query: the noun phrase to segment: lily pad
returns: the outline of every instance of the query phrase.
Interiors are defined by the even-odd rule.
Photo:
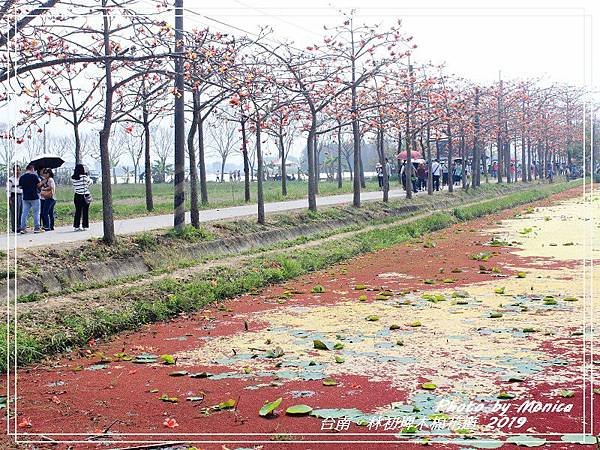
[[[559,392],[559,396],[565,398],[572,398],[575,394],[575,392],[570,390],[566,390],[564,389]]]
[[[568,302],[575,302],[579,300],[575,297],[569,296],[564,298],[563,297],[563,301]]]
[[[397,330],[401,328],[400,325],[396,324],[393,324],[389,326],[389,330]]]
[[[175,359],[172,355],[168,354],[163,354],[165,355],[161,355],[160,358],[165,365],[174,365],[175,363]]]
[[[305,415],[310,413],[313,409],[313,408],[307,405],[301,404],[299,405],[295,405],[287,408],[286,410],[286,414],[289,415]]]
[[[337,343],[332,347],[336,350],[340,350],[344,348],[344,344],[339,342]]]
[[[283,399],[281,397],[276,400],[271,402],[267,402],[259,411],[259,415],[263,417],[267,416],[272,414],[275,410],[281,403]]]
[[[318,339],[314,339],[316,340],[313,340],[313,345],[315,349],[324,350],[330,350],[326,344],[322,341]]]
[[[435,303],[446,300],[445,296],[441,294],[433,293],[426,293],[422,295],[422,298],[428,301]]]
[[[489,317],[492,318],[499,318],[503,317],[503,314],[501,312],[493,311],[495,312],[491,312]]]
[[[357,290],[364,290],[366,289],[366,285],[362,284],[359,284],[355,285],[354,289]]]
[[[177,397],[171,397],[166,394],[163,394],[159,399],[164,402],[175,403],[179,402]]]
[[[534,328],[530,327],[527,327],[523,329],[523,333],[531,333],[536,332],[538,331]]]
[[[456,291],[452,292],[451,297],[454,298],[467,298],[469,297],[469,293],[463,290],[458,290],[460,291]]]
[[[517,272],[517,278],[526,278],[526,273],[524,272]]]
[[[368,321],[379,321],[380,317],[376,315],[369,315],[371,316],[367,316],[366,319]]]
[[[408,324],[408,326],[413,327],[420,327],[422,326],[421,322],[417,320],[418,321],[414,321]]]
[[[337,355],[335,357],[335,362],[339,364],[343,363],[345,362],[345,358],[343,356]]]
[[[437,387],[438,386],[434,383],[429,382],[427,383],[423,383],[421,386],[422,389],[429,390],[435,390]]]
[[[367,295],[363,295],[365,294],[358,296],[358,300],[362,302],[367,301],[368,299]]]
[[[323,378],[322,384],[325,386],[337,386],[338,384],[338,383],[335,379],[331,378],[325,378],[324,380]]]
[[[498,399],[513,399],[516,397],[515,394],[509,393],[510,392],[501,391],[497,396]]]
[[[499,287],[494,289],[494,293],[499,294],[504,294],[505,292],[505,287]]]
[[[445,278],[444,280],[443,278],[443,283],[449,284],[454,283],[455,283],[456,280],[451,278]]]

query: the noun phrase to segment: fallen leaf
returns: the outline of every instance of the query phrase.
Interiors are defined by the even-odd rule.
[[[259,415],[263,417],[270,415],[274,412],[277,407],[281,404],[282,400],[282,398],[281,397],[276,400],[271,402],[267,402],[259,411]]]

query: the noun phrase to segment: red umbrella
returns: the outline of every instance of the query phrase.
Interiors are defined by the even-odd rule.
[[[407,152],[405,151],[403,151],[396,155],[396,156],[398,160],[406,160],[407,158]],[[420,152],[415,151],[411,151],[411,158],[414,159],[418,159],[422,158],[422,156]]]

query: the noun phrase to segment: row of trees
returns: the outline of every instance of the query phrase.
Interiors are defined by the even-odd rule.
[[[552,162],[570,163],[580,145],[584,91],[577,87],[537,80],[501,80],[489,86],[446,73],[444,67],[417,62],[413,38],[403,33],[399,22],[391,27],[358,23],[353,12],[341,13],[340,25],[324,29],[323,40],[300,49],[288,41],[277,41],[266,27],[255,34],[228,34],[207,28],[184,30],[182,16],[195,14],[183,8],[183,0],[165,1],[138,0],[60,1],[6,0],[0,3],[0,19],[5,25],[0,39],[11,51],[2,57],[5,69],[0,69],[0,80],[5,89],[0,99],[20,101],[19,120],[4,137],[21,144],[30,138],[49,117],[62,119],[71,126],[76,161],[83,158],[82,126],[94,121],[100,125],[98,155],[102,167],[104,238],[109,244],[114,241],[110,179],[111,137],[116,126],[142,137],[143,144],[137,151],[143,156],[148,210],[152,210],[151,164],[152,126],[172,116],[174,129],[175,227],[184,226],[183,203],[186,153],[191,187],[191,225],[199,227],[199,203],[209,203],[206,172],[206,133],[218,130],[224,147],[238,140],[244,164],[245,199],[250,202],[251,152],[255,153],[257,173],[264,173],[264,143],[271,138],[279,151],[282,195],[286,195],[286,160],[296,139],[305,140],[308,180],[308,207],[315,212],[320,167],[318,154],[324,142],[334,143],[337,178],[340,184],[345,141],[351,143],[353,178],[353,206],[361,207],[361,189],[364,185],[362,143],[369,138],[375,143],[381,165],[389,155],[405,150],[409,177],[413,152],[420,151],[431,164],[432,156],[442,156],[472,164],[471,186],[477,188],[485,174],[481,172],[494,155],[498,162],[498,182],[515,182],[509,169],[512,160],[520,160],[524,166],[521,182],[532,181],[531,162],[538,161],[544,171]],[[258,222],[265,222],[262,176],[257,178]],[[384,175],[383,201],[387,201],[390,181]],[[139,14],[149,2],[156,8],[149,13]],[[212,120],[222,124],[215,129],[206,126]],[[463,169],[463,188],[467,188],[467,178]]]

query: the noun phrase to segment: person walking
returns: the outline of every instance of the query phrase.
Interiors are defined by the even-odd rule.
[[[76,164],[72,177],[72,182],[74,190],[74,202],[75,208],[74,225],[74,231],[81,231],[89,229],[89,206],[91,202],[91,195],[89,187],[92,183],[83,164]]]
[[[8,178],[7,183],[7,191],[9,195],[10,224],[10,228],[13,233],[21,230],[22,201],[23,193],[19,185],[19,178],[21,174],[21,167],[17,164],[15,167],[14,175]]]
[[[449,171],[446,162],[442,162],[442,186],[444,186],[448,185],[448,177]]]
[[[383,188],[383,184],[384,176],[383,169],[380,163],[377,163],[376,168],[376,172],[377,174],[378,184],[381,191]]]
[[[56,185],[54,179],[54,175],[52,169],[44,169],[42,172],[42,180],[40,184],[41,207],[42,213],[41,212],[42,223],[44,231],[49,231],[54,230],[54,220],[55,222],[54,211],[56,201],[55,197],[56,193]]]
[[[418,166],[416,171],[418,180],[417,183],[418,190],[420,191],[426,188],[426,180],[427,172],[426,174],[425,164],[421,162]]]
[[[433,188],[435,191],[439,191],[440,185],[441,166],[437,158],[432,162],[431,171],[432,169],[432,178]]]
[[[27,233],[27,224],[30,211],[33,215],[34,229],[34,233],[39,233],[44,231],[40,228],[40,199],[38,191],[40,180],[38,176],[35,172],[35,167],[30,164],[26,168],[26,172],[20,176],[18,183],[22,190],[23,194],[23,209],[21,217],[21,228],[20,233],[23,234]]]

